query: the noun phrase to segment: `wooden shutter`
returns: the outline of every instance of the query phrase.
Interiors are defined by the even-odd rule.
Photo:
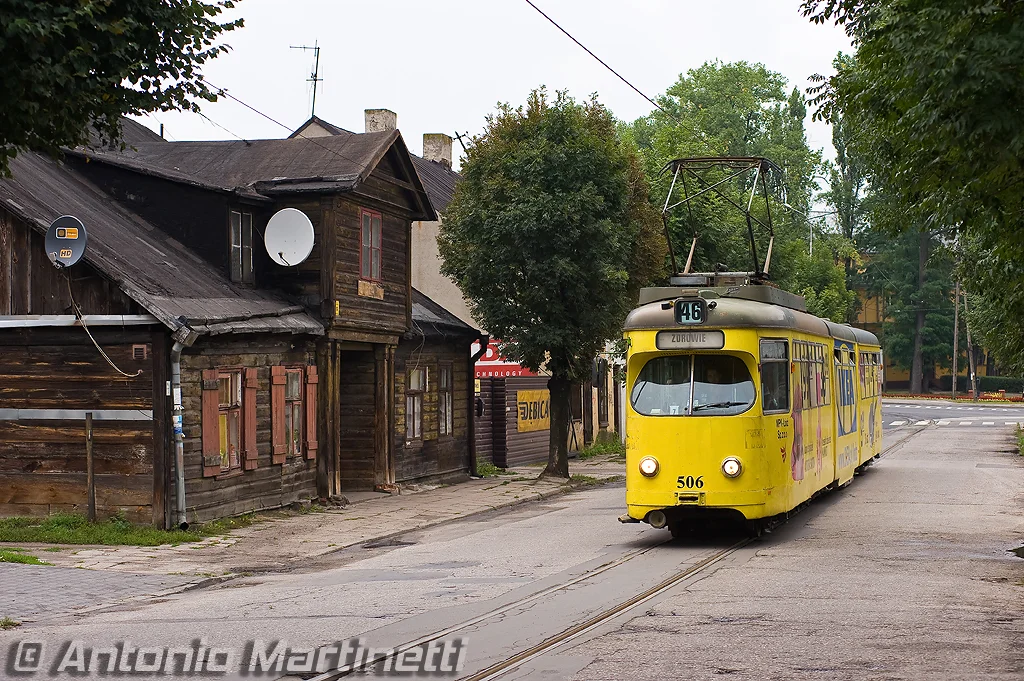
[[[305,413],[305,440],[306,458],[311,461],[316,459],[318,446],[317,435],[317,400],[318,378],[316,366],[306,366],[306,388],[304,405]]]
[[[202,370],[202,422],[201,426],[202,438],[203,476],[208,477],[219,475],[222,471],[220,452],[219,411],[218,373],[216,369]]]
[[[243,432],[244,470],[254,470],[258,464],[257,431],[257,407],[258,368],[246,368],[244,372],[243,401],[242,405],[243,417]]]
[[[272,463],[277,464],[283,464],[286,460],[287,454],[285,424],[285,403],[286,371],[284,366],[271,366],[271,401]]]

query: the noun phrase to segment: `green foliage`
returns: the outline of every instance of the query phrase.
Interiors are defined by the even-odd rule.
[[[505,356],[537,371],[543,364],[553,375],[575,380],[589,374],[591,362],[607,340],[619,336],[622,322],[631,305],[629,293],[661,270],[650,263],[657,252],[657,218],[650,209],[640,167],[617,137],[611,114],[595,100],[579,104],[562,91],[550,102],[544,89],[532,92],[525,107],[500,106],[487,120],[486,130],[467,152],[461,179],[441,227],[438,242],[444,262],[442,272],[454,280],[466,296],[475,318],[495,337],[508,341],[502,349]]]
[[[843,23],[857,44],[856,58],[840,64],[836,77],[822,80],[816,92],[820,117],[848,122],[850,145],[864,162],[871,186],[901,207],[905,227],[958,236],[965,248],[961,275],[978,308],[971,313],[972,326],[1005,369],[1024,372],[1024,231],[1021,227],[1021,207],[1024,203],[1024,118],[1020,114],[1024,100],[1024,4],[1007,0],[948,0],[938,3],[921,0],[804,0],[802,11],[814,21]]]
[[[0,5],[0,59],[4,68],[3,96],[0,100],[0,174],[7,172],[9,161],[18,151],[28,149],[57,154],[61,147],[74,147],[88,142],[90,126],[102,139],[115,142],[120,139],[120,120],[123,115],[182,109],[198,111],[198,100],[215,101],[216,96],[202,80],[199,68],[229,47],[214,44],[221,34],[243,25],[241,20],[218,24],[216,16],[235,4],[230,0],[208,3],[195,0],[4,0]]]
[[[15,563],[37,565],[50,565],[35,556],[27,553],[25,549],[17,548],[0,548],[0,563]]]
[[[813,255],[807,253],[811,226],[801,213],[808,214],[815,189],[814,176],[821,166],[820,153],[809,149],[804,128],[806,108],[798,89],[787,92],[785,78],[760,64],[710,62],[681,76],[658,102],[682,123],[658,111],[621,127],[623,136],[636,145],[648,177],[652,178],[652,195],[662,201],[669,189],[671,178],[659,171],[673,158],[715,155],[764,156],[785,169],[786,199],[795,212],[774,199],[769,206],[776,235],[770,272],[781,288],[804,294],[813,313],[845,322],[855,296],[847,289],[838,258],[850,248],[842,239],[822,238]],[[732,270],[749,270],[754,267],[743,214],[725,200],[709,193],[690,203],[689,208],[679,207],[669,217],[669,227],[677,252],[678,266],[682,268],[692,237],[697,236],[693,270],[708,271],[719,265]],[[749,194],[752,177],[733,182],[726,191],[736,196]],[[763,259],[768,237],[758,229],[759,257]],[[753,208],[762,220],[768,219],[757,200]],[[697,190],[691,181],[688,192]]]
[[[0,518],[0,542],[153,546],[200,541],[206,537],[222,535],[233,529],[250,525],[256,520],[256,515],[249,515],[225,519],[191,527],[185,531],[166,531],[147,526],[134,525],[123,518],[116,516],[102,522],[91,523],[81,514],[58,513],[45,517],[18,517]]]
[[[585,460],[602,456],[606,456],[625,457],[625,445],[616,438],[603,442],[599,442],[592,445],[579,452],[578,459]]]
[[[15,628],[21,626],[21,622],[15,620],[6,616],[0,619],[0,630],[10,630]]]
[[[491,463],[486,462],[477,464],[477,475],[481,477],[494,477],[496,476],[515,475],[514,471],[510,471],[498,467]]]

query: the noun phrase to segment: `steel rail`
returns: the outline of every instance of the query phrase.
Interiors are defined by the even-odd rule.
[[[388,660],[396,658],[409,650],[443,638],[468,627],[493,618],[554,593],[568,588],[622,565],[671,541],[666,539],[653,545],[629,552],[614,560],[587,571],[567,581],[553,585],[524,598],[492,610],[465,621],[452,625],[391,649],[387,655],[381,655],[359,664],[349,665],[311,677],[308,681],[334,681],[370,668]]]
[[[528,661],[544,654],[596,628],[609,620],[654,598],[723,559],[753,541],[751,538],[746,538],[729,547],[717,552],[649,589],[611,608],[544,641],[505,660],[472,675],[463,678],[459,681],[488,681],[499,677]]]

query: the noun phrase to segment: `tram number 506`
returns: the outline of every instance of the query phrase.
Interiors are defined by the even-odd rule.
[[[703,476],[696,476],[698,477],[681,475],[677,479],[677,488],[682,489],[700,489],[704,487]]]
[[[702,324],[706,319],[706,302],[701,298],[696,300],[682,300],[676,301],[675,308],[675,316],[677,324]]]

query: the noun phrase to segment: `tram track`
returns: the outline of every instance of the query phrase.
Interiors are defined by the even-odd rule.
[[[390,650],[389,654],[376,656],[362,663],[340,668],[307,678],[307,681],[333,681],[344,678],[397,658],[409,650],[442,640],[470,627],[501,616],[508,612],[584,582],[620,566],[634,559],[657,549],[672,540],[666,539],[649,546],[631,551],[618,558],[586,571],[570,579],[543,589],[524,598],[491,610],[477,616],[407,642]]]

